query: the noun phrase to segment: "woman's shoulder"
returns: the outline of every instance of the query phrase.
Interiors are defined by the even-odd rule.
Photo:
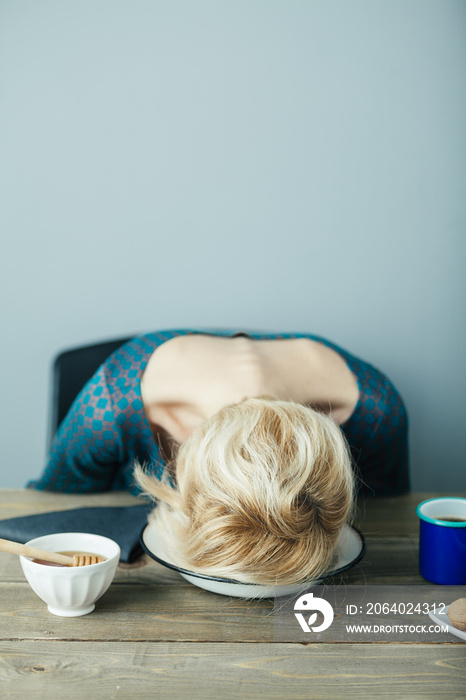
[[[272,340],[306,338],[322,344],[334,350],[344,358],[351,367],[356,363],[364,362],[338,344],[322,336],[312,333],[299,331],[295,332],[285,331],[237,328],[190,327],[192,328],[175,328],[152,331],[135,336],[118,348],[105,362],[106,370],[119,370],[122,362],[125,366],[128,362],[144,368],[150,357],[158,347],[170,340],[184,336],[199,336],[224,337],[231,338],[241,336],[257,340]]]
[[[368,368],[375,369],[369,364],[333,341],[314,333],[298,331],[285,331],[239,328],[187,327],[189,328],[172,328],[153,331],[136,335],[121,346],[104,362],[106,375],[118,374],[125,369],[132,372],[144,370],[151,356],[157,348],[168,341],[181,336],[193,336],[200,335],[218,337],[231,337],[244,336],[248,338],[259,340],[272,340],[302,338],[306,338],[322,344],[338,353],[356,374],[364,373]]]

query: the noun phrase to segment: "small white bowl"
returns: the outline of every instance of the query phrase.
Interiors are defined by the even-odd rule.
[[[30,558],[20,555],[20,560],[23,571],[33,591],[48,605],[48,609],[52,614],[65,617],[74,617],[88,614],[95,609],[95,603],[108,589],[114,577],[120,556],[120,549],[117,543],[110,539],[102,536],[84,533],[57,533],[33,539],[25,544],[48,551],[58,552],[69,551],[85,551],[104,556],[106,560],[97,564],[78,567],[51,566],[35,562]]]

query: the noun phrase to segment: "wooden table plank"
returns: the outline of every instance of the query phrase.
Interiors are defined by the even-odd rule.
[[[426,492],[387,498],[359,499],[355,524],[363,529],[366,536],[401,537],[418,534],[419,526],[415,510],[418,503],[424,500],[441,495],[466,497],[466,493],[455,493],[447,492],[443,494]],[[143,504],[143,499],[135,497],[126,492],[108,492],[100,494],[65,494],[27,489],[0,489],[0,519],[56,510],[64,510],[73,508],[99,506],[119,506]]]
[[[397,700],[424,698],[451,700],[463,698],[466,685],[466,658],[461,648],[448,646],[372,645],[352,645],[348,647],[321,645],[266,644],[98,643],[79,642],[40,644],[29,642],[0,644],[0,682],[5,698],[63,698],[80,700],[84,697],[112,698],[155,698],[216,700],[220,697],[236,700],[252,697],[262,700],[305,700],[316,698],[336,700],[366,697]]]
[[[26,583],[1,583],[0,588],[0,640],[122,641],[239,642],[298,642],[318,641],[302,633],[294,617],[291,606],[280,600],[276,608],[273,600],[258,600],[250,601],[211,594],[185,582],[177,586],[151,584],[139,585],[125,584],[113,585],[97,603],[95,611],[90,615],[74,618],[58,617],[49,613],[46,606],[33,592]],[[418,586],[357,587],[341,586],[327,590],[328,600],[354,602],[363,601],[362,612],[354,618],[344,613],[344,608],[332,603],[336,613],[331,629],[318,640],[322,642],[347,644],[351,642],[373,643],[386,641],[386,635],[348,634],[346,625],[363,624],[380,625],[395,624],[424,625],[432,622],[424,611],[407,615],[389,615],[380,611],[366,615],[367,601],[411,604],[447,605],[461,596],[461,587],[442,587],[431,584],[425,586],[421,594]],[[463,646],[466,655],[466,643],[451,634],[407,637],[402,635],[399,641],[458,644]]]
[[[18,517],[43,512],[64,510],[74,508],[98,506],[118,506],[137,505],[143,503],[142,500],[124,491],[116,491],[97,494],[66,494],[43,491],[38,491],[34,489],[0,489],[0,519],[12,517]]]
[[[111,587],[97,604],[94,612],[90,615],[74,618],[57,617],[50,614],[45,604],[32,592],[27,583],[1,584],[0,591],[2,602],[0,609],[0,639],[110,640],[135,641],[139,640],[265,642],[273,641],[274,632],[271,601],[248,601],[216,595],[196,588],[186,582],[178,586],[161,586],[153,585],[137,586],[123,584]]]
[[[367,550],[365,557],[350,570],[332,580],[333,584],[340,580],[350,584],[379,584],[392,583],[396,584],[407,583],[425,585],[426,581],[420,576],[418,568],[418,542],[416,537],[404,538],[371,538],[366,538]],[[177,573],[146,557],[146,565],[138,569],[117,569],[114,584],[123,583],[145,584],[150,583],[164,583],[174,585],[184,583],[184,579]],[[0,557],[0,581],[7,582],[23,582],[25,579],[17,556],[1,552]]]
[[[416,514],[416,506],[421,502],[430,498],[446,496],[466,497],[466,493],[441,493],[422,492],[420,493],[412,493],[394,497],[364,499],[359,497],[355,525],[360,528],[366,537],[396,537],[419,536],[419,520]]]

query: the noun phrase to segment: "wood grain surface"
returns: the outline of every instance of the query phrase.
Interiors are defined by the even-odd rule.
[[[276,643],[273,600],[247,601],[209,593],[186,582],[180,575],[147,558],[145,566],[135,569],[118,568],[114,582],[90,615],[76,618],[62,618],[51,615],[26,582],[17,556],[0,552],[0,697],[79,698],[85,697],[108,698],[158,697],[181,698],[362,698],[466,698],[466,644],[449,634],[447,643],[405,644],[350,643],[343,633],[335,643]],[[361,502],[356,524],[366,537],[367,555],[356,567],[338,577],[333,583],[345,585],[393,584],[432,587],[418,573],[418,522],[415,512],[416,504],[435,494],[413,494],[402,497]],[[128,494],[62,495],[33,491],[1,491],[0,496],[0,518],[95,505],[130,505],[141,502]]]
[[[215,700],[222,698],[233,700],[255,698],[262,700],[352,699],[369,698],[398,700],[435,699],[463,699],[466,682],[464,655],[459,647],[444,646],[358,645],[345,646],[333,645],[249,644],[149,643],[142,641],[138,643],[111,643],[58,642],[46,644],[20,642],[0,644],[0,688],[5,698],[93,698],[155,698]]]

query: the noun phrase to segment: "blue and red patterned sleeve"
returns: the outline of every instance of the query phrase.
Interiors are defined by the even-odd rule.
[[[80,392],[59,428],[52,445],[46,466],[42,475],[38,480],[29,481],[26,487],[41,490],[75,493],[104,492],[111,489],[118,470],[125,460],[120,427],[115,419],[115,415],[103,365]]]

